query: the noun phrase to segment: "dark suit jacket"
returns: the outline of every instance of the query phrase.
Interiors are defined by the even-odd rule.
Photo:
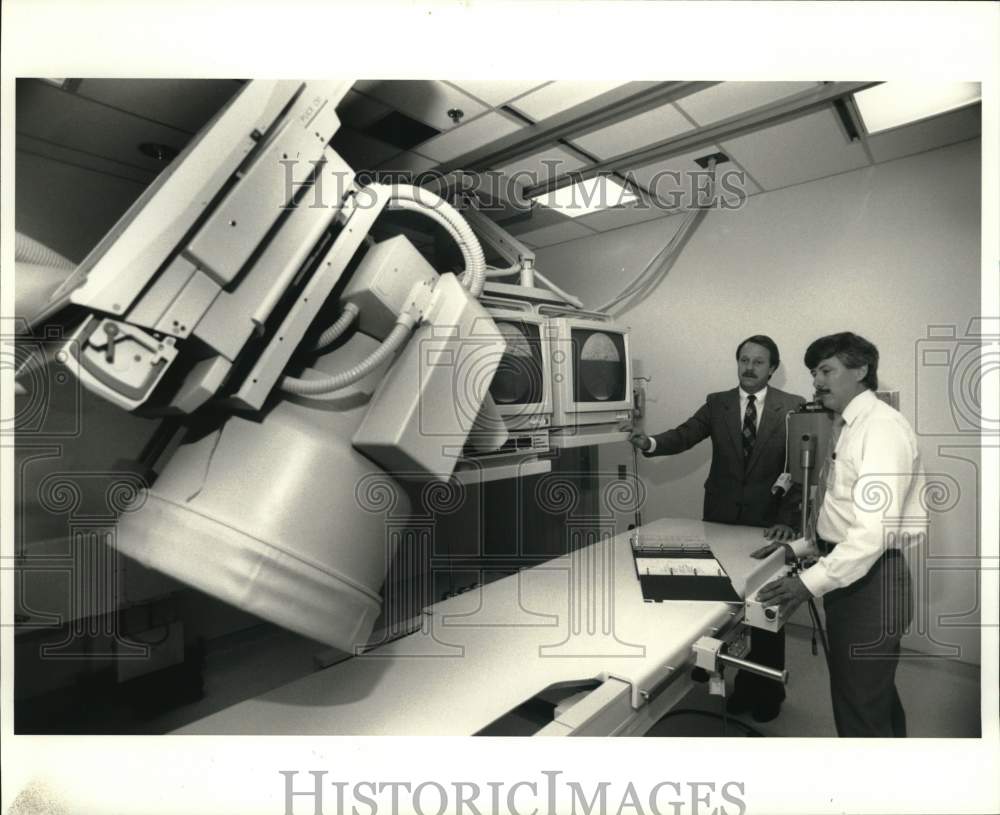
[[[676,428],[654,436],[656,448],[653,456],[676,454],[689,449],[711,435],[713,448],[710,472],[705,487],[703,520],[712,522],[764,526],[780,523],[797,526],[796,512],[801,494],[796,486],[779,504],[770,493],[773,483],[784,470],[786,433],[785,416],[806,401],[801,397],[769,387],[762,410],[755,445],[745,467],[741,433],[743,417],[740,411],[738,389],[709,394],[704,405],[688,420]]]

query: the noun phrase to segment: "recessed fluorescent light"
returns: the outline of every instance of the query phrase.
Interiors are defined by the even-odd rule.
[[[559,210],[566,216],[575,218],[601,210],[623,206],[638,200],[636,195],[608,176],[596,176],[535,197],[535,201],[544,206]]]
[[[975,103],[981,99],[981,84],[974,82],[961,83],[907,82],[886,82],[853,94],[868,133],[873,134],[931,117]]]

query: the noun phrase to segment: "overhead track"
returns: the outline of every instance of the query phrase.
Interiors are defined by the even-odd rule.
[[[555,144],[561,139],[568,139],[585,132],[622,121],[720,83],[714,82],[666,82],[656,84],[606,105],[580,113],[580,108],[587,108],[588,102],[542,123],[531,126],[531,134],[525,139],[523,131],[464,154],[437,167],[438,171],[445,173],[455,170],[473,171],[500,166]],[[602,96],[621,93],[618,89]]]
[[[876,82],[835,82],[823,85],[813,90],[730,117],[719,122],[690,131],[649,146],[597,162],[583,169],[559,175],[524,190],[522,194],[526,198],[532,198],[601,174],[619,172],[681,155],[755,132],[829,107],[833,101],[880,83]]]

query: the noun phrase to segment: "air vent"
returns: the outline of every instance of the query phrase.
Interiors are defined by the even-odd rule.
[[[363,133],[404,150],[409,150],[435,136],[439,135],[441,131],[414,119],[398,111],[392,111],[363,130]]]
[[[854,142],[861,140],[859,132],[847,103],[844,99],[837,99],[833,101],[833,106],[846,135],[849,141]]]
[[[711,159],[715,159],[716,165],[717,166],[729,161],[728,157],[722,153],[713,153],[693,160],[703,169],[707,169]]]

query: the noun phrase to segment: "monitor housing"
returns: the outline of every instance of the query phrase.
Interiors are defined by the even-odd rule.
[[[587,434],[596,432],[599,426],[620,425],[630,420],[632,413],[632,369],[628,328],[600,313],[578,313],[572,316],[551,316],[548,323],[549,339],[552,350],[553,410],[552,426],[566,436],[574,433]]]

